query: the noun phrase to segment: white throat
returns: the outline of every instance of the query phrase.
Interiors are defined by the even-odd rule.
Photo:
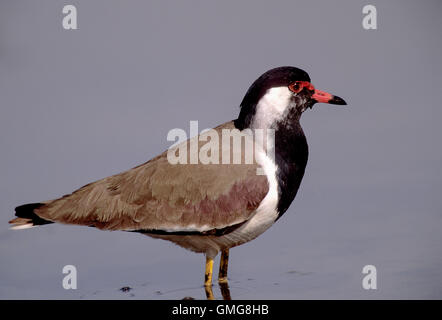
[[[287,87],[283,86],[284,87],[275,87],[268,90],[259,101],[256,107],[256,112],[252,124],[252,128],[270,128],[274,122],[283,119],[286,115],[288,111],[291,104],[292,93]]]

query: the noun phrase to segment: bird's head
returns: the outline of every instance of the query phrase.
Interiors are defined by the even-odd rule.
[[[298,120],[303,112],[318,102],[323,103],[342,105],[346,105],[346,102],[341,98],[323,91],[318,90],[311,84],[309,75],[303,70],[293,67],[280,67],[270,70],[263,74],[252,84],[242,101],[240,114],[235,123],[239,129],[250,128],[270,128],[279,122],[283,122],[288,119]]]

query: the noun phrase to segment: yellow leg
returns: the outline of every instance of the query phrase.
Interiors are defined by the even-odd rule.
[[[212,286],[212,280],[213,268],[213,264],[214,262],[212,258],[206,257],[205,277],[204,287],[208,287]]]
[[[205,287],[206,296],[208,300],[214,300],[214,297],[212,289],[212,280],[213,268],[213,264],[214,262],[212,258],[206,257],[205,277],[204,287]]]
[[[228,265],[229,253],[229,249],[224,249],[226,250],[222,250],[220,262],[219,272],[218,281],[220,283],[227,283],[227,277]]]

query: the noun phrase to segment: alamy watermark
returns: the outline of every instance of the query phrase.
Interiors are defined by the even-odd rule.
[[[373,265],[365,265],[362,270],[362,274],[366,274],[363,278],[362,283],[362,287],[366,290],[376,290],[377,288],[377,270],[375,266]]]
[[[198,125],[198,121],[190,121],[190,140],[185,130],[178,128],[171,129],[167,135],[167,140],[175,143],[170,146],[167,152],[167,159],[169,163],[174,165],[179,164],[250,164],[257,163],[265,156],[274,161],[275,150],[274,146],[275,136],[275,129],[249,129],[239,130],[235,128],[211,129],[207,129],[199,132]],[[263,174],[259,169],[257,174]]]
[[[375,6],[373,5],[365,5],[362,9],[362,13],[364,14],[362,22],[362,27],[366,30],[376,30],[377,28],[377,10]]]
[[[67,290],[72,289],[77,289],[77,270],[75,266],[73,265],[65,265],[62,270],[63,274],[68,274],[63,278],[62,283],[63,288]]]
[[[78,28],[77,23],[77,10],[75,6],[73,5],[65,5],[62,10],[62,12],[64,15],[62,21],[62,25],[65,30],[75,30]]]

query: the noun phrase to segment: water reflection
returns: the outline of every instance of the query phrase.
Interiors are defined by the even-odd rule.
[[[231,300],[231,298],[229,286],[227,282],[222,282],[224,283],[219,283],[219,286],[223,300]],[[204,287],[207,300],[213,300],[215,299],[213,293],[213,286],[206,286]]]

